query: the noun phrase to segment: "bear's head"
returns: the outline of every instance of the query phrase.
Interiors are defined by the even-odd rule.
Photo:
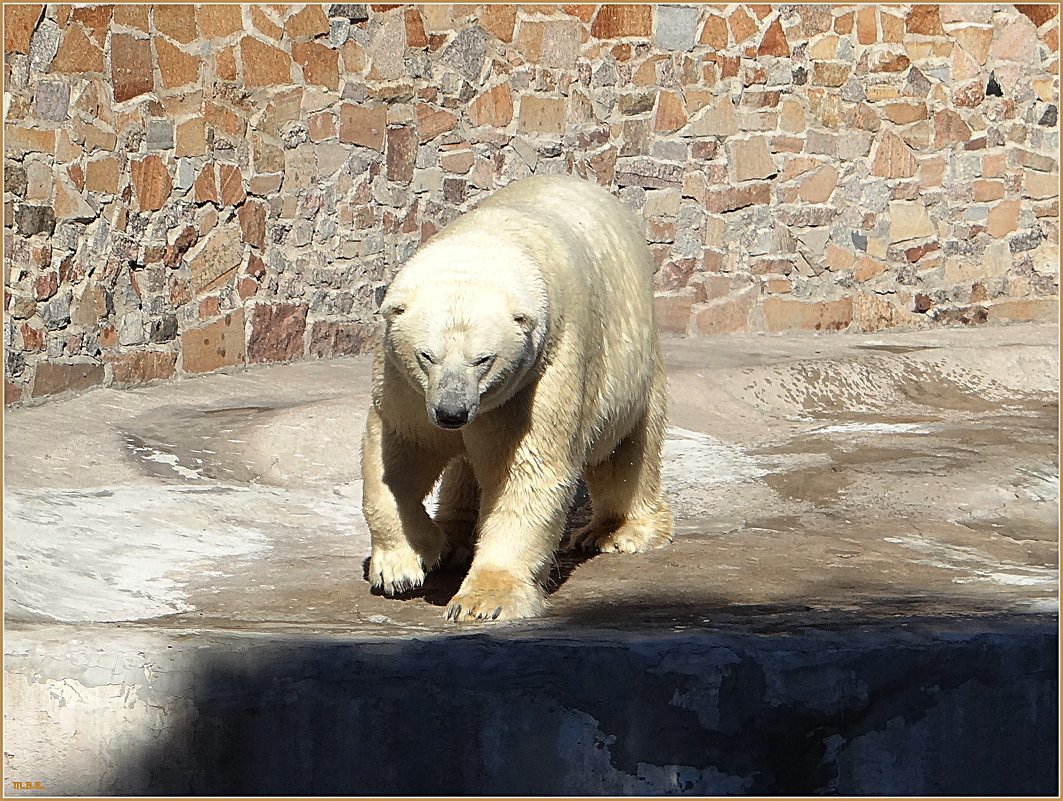
[[[543,349],[548,322],[546,292],[540,272],[524,253],[492,242],[478,242],[456,237],[426,245],[408,261],[389,287],[380,309],[386,325],[384,340],[385,354],[424,395],[428,419],[443,429],[458,429],[470,423],[481,413],[502,405],[526,385]]]

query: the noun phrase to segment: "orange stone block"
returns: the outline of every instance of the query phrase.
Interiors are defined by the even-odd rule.
[[[559,134],[563,132],[565,127],[565,114],[566,104],[564,98],[540,97],[532,95],[528,95],[521,98],[518,125],[521,132],[547,134]]]
[[[289,37],[296,40],[312,38],[319,35],[327,34],[330,29],[330,23],[320,5],[307,5],[300,11],[289,17],[284,26],[285,30]]]
[[[1033,22],[1034,26],[1039,28],[1046,23],[1056,17],[1059,13],[1059,4],[1016,4],[1015,8]]]
[[[777,332],[791,330],[840,330],[846,328],[851,324],[853,316],[853,304],[851,298],[822,302],[811,302],[773,297],[765,298],[761,306],[765,330],[769,332]]]
[[[103,365],[95,362],[77,360],[79,361],[43,362],[38,365],[33,380],[32,396],[36,398],[71,391],[81,391],[102,384],[105,376]]]
[[[937,112],[934,116],[934,148],[938,149],[955,144],[964,144],[971,138],[971,129],[967,124],[956,112],[947,109]]]
[[[114,5],[113,18],[115,24],[135,29],[145,33],[150,33],[149,15],[150,5],[138,3],[123,4]]]
[[[987,231],[993,238],[1001,238],[1018,229],[1020,205],[1018,200],[1001,201],[989,211],[987,225]]]
[[[117,102],[122,102],[152,91],[154,87],[152,59],[148,40],[135,38],[125,34],[114,34],[111,38],[111,73],[114,97]]]
[[[198,38],[198,32],[194,6],[174,3],[153,4],[152,16],[155,30],[182,44],[187,44]]]
[[[687,122],[687,116],[682,99],[676,93],[668,91],[661,91],[658,96],[657,110],[654,127],[657,132],[673,132],[683,127]]]
[[[1003,199],[1005,192],[1004,184],[1002,181],[984,180],[976,180],[973,185],[973,199],[978,202]]]
[[[66,29],[56,55],[50,66],[51,73],[102,73],[105,67],[103,51],[83,33],[79,26],[71,26]],[[114,59],[114,47],[112,43],[112,64]],[[148,42],[141,40],[146,49]],[[150,86],[150,60],[148,79]],[[114,37],[120,39],[128,39],[131,37]],[[123,55],[123,51],[119,51],[119,59]]]
[[[467,114],[470,125],[477,127],[486,125],[496,127],[506,127],[512,119],[514,106],[512,94],[507,82],[496,86],[476,99],[468,108]]]
[[[757,52],[761,56],[771,56],[786,57],[790,56],[790,49],[786,37],[779,19],[777,17],[769,26],[762,40]]]
[[[117,194],[119,185],[119,169],[117,159],[113,157],[107,157],[88,162],[86,173],[86,187],[89,192],[100,192],[110,194]]]
[[[513,41],[514,30],[516,17],[516,6],[510,2],[503,4],[490,4],[485,6],[480,21],[482,27],[502,42],[509,43]]]
[[[590,22],[597,10],[597,6],[593,4],[568,4],[561,7],[562,12],[570,16],[574,16],[586,23]]]
[[[386,125],[386,107],[367,107],[357,106],[351,103],[342,103],[340,109],[340,122],[339,137],[341,142],[360,145],[382,152],[384,148],[384,144]]]
[[[1005,157],[1003,153],[984,155],[982,161],[982,176],[986,178],[1000,177],[1003,176],[1006,162]]]
[[[855,280],[862,283],[872,279],[885,271],[886,265],[865,256],[860,258],[856,265],[853,275]]]
[[[137,386],[146,384],[152,381],[169,379],[175,376],[177,354],[169,351],[138,351],[107,356],[106,360],[112,366],[112,386]]]
[[[871,174],[875,176],[891,178],[911,177],[915,175],[918,164],[913,153],[907,144],[898,136],[890,131],[884,131],[879,139],[877,149],[872,163]]]
[[[720,298],[709,302],[707,306],[698,309],[694,314],[691,323],[693,330],[702,335],[715,335],[747,331],[749,316],[755,304],[757,294],[755,290],[748,290],[738,294]]]
[[[899,125],[904,125],[928,118],[928,111],[925,103],[891,103],[884,106],[883,111],[883,115],[892,122]]]
[[[751,36],[757,31],[758,27],[756,23],[750,15],[739,5],[728,18],[728,22],[733,39],[736,44],[742,42]]]
[[[200,117],[177,124],[175,135],[175,153],[176,157],[198,156],[206,153],[206,121]]]
[[[709,44],[713,49],[718,50],[726,48],[729,41],[729,33],[726,20],[722,17],[711,15],[707,17],[699,40],[701,44]]]
[[[907,33],[931,36],[944,36],[944,31],[942,27],[939,9],[937,5],[914,5],[907,15],[905,23]]]
[[[223,38],[243,29],[241,6],[234,4],[202,4],[195,6],[200,32],[205,38]]]
[[[865,5],[858,8],[856,19],[857,39],[859,44],[867,45],[875,43],[878,39],[877,20],[877,13],[876,8],[872,5]]]
[[[4,21],[4,53],[27,53],[34,29],[41,17],[44,8],[43,4],[28,4],[26,5],[5,5],[3,9]]]
[[[291,69],[291,61],[288,55],[283,51],[260,42],[252,37],[244,36],[240,42],[240,50],[243,67],[244,83],[249,87],[280,85],[292,84]]]
[[[828,165],[819,170],[811,176],[801,182],[799,190],[799,198],[808,203],[824,203],[830,198],[837,185],[839,174],[835,168]]]
[[[879,15],[879,21],[881,29],[881,38],[883,43],[889,43],[898,44],[903,42],[905,34],[905,21],[903,17],[888,13],[883,8]]]
[[[422,104],[417,106],[416,110],[417,128],[419,140],[422,144],[435,138],[443,133],[453,129],[457,123],[457,117],[448,111],[438,110]]]
[[[652,6],[645,4],[606,4],[601,6],[591,26],[591,34],[597,38],[604,39],[623,37],[648,37],[652,35]]]
[[[141,211],[154,211],[162,208],[172,191],[172,181],[168,170],[160,157],[156,155],[151,155],[141,160],[130,162],[131,182]]]
[[[4,143],[5,155],[16,156],[30,152],[35,153],[54,154],[56,147],[56,132],[52,130],[44,130],[17,126],[7,123],[4,128]]]
[[[225,81],[236,81],[238,76],[237,69],[235,47],[228,47],[215,52],[215,73],[218,78]]]
[[[208,372],[228,366],[243,364],[246,359],[244,311],[240,308],[217,322],[185,331],[181,337],[182,371],[195,373]]]
[[[420,48],[428,45],[428,38],[425,29],[423,17],[418,10],[414,8],[410,8],[405,11],[404,16],[405,28],[408,47]]]
[[[103,46],[110,23],[114,6],[108,5],[96,5],[94,6],[81,6],[74,9],[72,15],[73,20],[83,25],[89,33],[91,37],[99,46]]]
[[[829,271],[835,272],[847,270],[852,267],[855,261],[855,255],[851,250],[839,246],[832,242],[828,244],[824,259],[824,263]]]
[[[159,69],[163,84],[168,89],[175,89],[198,83],[199,77],[199,68],[201,61],[198,56],[186,54],[159,36],[155,41]]]
[[[270,19],[263,8],[256,5],[250,5],[252,23],[257,30],[266,36],[276,41],[280,40],[284,33],[284,30]]]
[[[219,189],[222,206],[236,206],[243,202],[246,196],[243,181],[243,176],[238,166],[229,164],[220,164],[219,169]]]
[[[292,43],[291,50],[292,57],[303,69],[304,84],[322,86],[334,90],[338,89],[339,83],[339,75],[338,52],[322,44],[314,42],[298,43]]]
[[[227,107],[211,101],[206,104],[204,111],[204,117],[208,124],[226,133],[235,138],[242,138],[245,132],[247,122],[245,117]]]
[[[337,137],[337,129],[335,119],[332,112],[326,110],[310,116],[307,121],[309,138],[313,142],[319,142],[331,139]]]
[[[220,206],[221,203],[217,188],[216,169],[214,164],[211,163],[204,166],[201,170],[194,183],[194,195],[196,203],[203,203],[210,202]]]

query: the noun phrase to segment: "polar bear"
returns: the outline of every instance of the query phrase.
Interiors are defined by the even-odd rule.
[[[593,510],[591,523],[572,537],[577,546],[604,551],[639,552],[663,546],[672,540],[672,514],[659,482],[666,409],[666,386],[654,315],[651,254],[634,215],[607,191],[582,180],[560,176],[538,176],[516,181],[440,231],[408,260],[392,282],[381,305],[385,333],[375,358],[372,403],[362,447],[363,508],[373,541],[368,573],[373,588],[390,596],[416,588],[448,552],[472,552],[471,568],[446,611],[447,620],[514,619],[538,615],[545,607],[544,585],[580,476],[589,488]],[[422,503],[440,476],[439,507],[433,520]]]

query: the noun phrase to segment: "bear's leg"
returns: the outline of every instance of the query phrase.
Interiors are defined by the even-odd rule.
[[[445,532],[450,550],[448,561],[458,565],[466,565],[471,561],[480,499],[479,487],[472,469],[464,457],[452,460],[443,473],[440,487],[438,507],[435,517],[436,524]]]
[[[576,476],[568,471],[567,436],[531,436],[507,449],[505,437],[488,436],[471,443],[472,437],[465,438],[470,458],[481,488],[481,503],[475,552],[469,572],[447,609],[446,618],[452,621],[514,619],[537,616],[545,607],[545,593],[542,584],[560,540],[567,510],[575,491]],[[538,427],[547,428],[552,421],[544,415]]]
[[[369,570],[371,586],[389,596],[417,588],[423,583],[426,572],[438,564],[446,549],[446,536],[425,511],[423,500],[446,464],[446,457],[402,438],[386,429],[375,409],[370,409],[362,451],[363,493],[363,510],[371,535],[372,549]]]
[[[646,551],[665,546],[673,540],[673,523],[670,505],[661,492],[660,480],[661,450],[665,426],[666,403],[663,370],[658,368],[647,409],[632,430],[603,462],[586,468],[583,475],[591,497],[593,512],[590,524],[572,535],[571,543],[586,550],[633,553]]]

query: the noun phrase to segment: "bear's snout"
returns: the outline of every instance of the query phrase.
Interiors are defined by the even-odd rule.
[[[436,407],[434,414],[437,425],[443,428],[450,429],[454,429],[459,428],[467,423],[469,419],[469,410],[461,406],[452,406],[454,407],[440,405]]]
[[[446,371],[441,378],[438,397],[434,405],[429,405],[429,414],[435,424],[443,429],[457,429],[471,421],[478,409],[478,398],[472,391],[465,376],[456,372]]]

